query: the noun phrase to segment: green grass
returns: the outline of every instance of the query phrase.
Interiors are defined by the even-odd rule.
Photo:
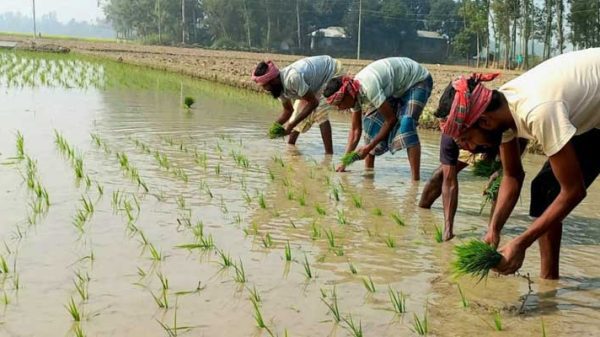
[[[272,124],[268,131],[269,138],[273,139],[285,136],[285,128],[279,123],[276,122]]]
[[[392,212],[391,217],[396,224],[400,226],[405,226],[405,223],[399,214],[395,213],[393,213]]]
[[[240,258],[239,263],[240,264],[234,264],[235,274],[234,278],[235,282],[240,283],[246,283],[247,280],[245,270],[243,264],[243,263]]]
[[[427,316],[427,312],[426,310],[422,319],[419,318],[416,313],[414,314],[413,315],[412,330],[419,335],[424,336],[428,334],[429,332],[428,320]]]
[[[289,240],[286,243],[284,252],[285,258],[285,260],[289,262],[292,261],[292,254],[290,245]]]
[[[437,225],[435,225],[435,231],[434,238],[437,243],[442,243],[443,241],[443,233],[441,227]]]
[[[371,277],[370,275],[369,278],[362,278],[363,284],[368,291],[368,292],[373,293],[377,292],[376,291],[376,289]]]
[[[465,244],[461,244],[454,247],[454,251],[456,258],[452,265],[452,269],[455,277],[459,277],[468,274],[472,275],[474,277],[478,277],[480,282],[488,276],[490,270],[499,264],[503,256],[492,247],[480,240],[473,239]]]
[[[353,151],[352,152],[344,154],[341,159],[342,164],[344,167],[348,167],[349,166],[356,161],[360,160],[360,157],[357,152]]]
[[[184,99],[184,106],[189,109],[195,102],[194,98],[190,97],[191,96],[186,96]]]
[[[341,314],[339,308],[337,295],[335,286],[334,286],[332,291],[331,300],[330,302],[325,301],[325,299],[321,297],[321,300],[328,308],[335,322],[338,323],[342,320]]]
[[[395,290],[391,288],[391,285],[388,289],[388,292],[391,304],[392,304],[393,311],[399,314],[402,314],[406,312],[406,296],[401,292]]]
[[[77,322],[81,321],[82,315],[82,313],[72,297],[65,307],[71,316],[73,320]]]

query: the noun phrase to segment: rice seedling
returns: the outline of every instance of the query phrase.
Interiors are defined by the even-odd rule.
[[[261,328],[266,329],[267,327],[264,321],[260,308],[259,303],[251,299],[251,301],[253,305],[254,313],[253,315],[256,323],[259,328]]]
[[[214,242],[212,235],[207,235],[209,236],[203,236],[198,238],[198,242],[189,244],[184,244],[176,246],[176,248],[181,248],[190,250],[195,249],[207,250],[215,247]]]
[[[76,325],[74,328],[74,333],[75,337],[85,337],[86,335],[80,325]]]
[[[306,255],[304,256],[305,258],[303,264],[305,275],[308,279],[312,279],[313,277],[313,273],[311,267],[309,263]]]
[[[435,225],[435,231],[434,238],[437,243],[442,243],[443,241],[443,236],[441,227],[437,225]]]
[[[261,191],[258,195],[258,203],[260,207],[260,208],[265,209],[267,208],[265,200],[264,195]]]
[[[173,175],[182,181],[186,183],[189,181],[189,178],[186,172],[181,168],[177,168],[173,171]]]
[[[349,317],[343,318],[343,320],[346,325],[347,330],[351,333],[353,337],[363,337],[362,324],[360,320],[359,321],[357,326],[351,315],[347,316]]]
[[[337,210],[337,220],[340,225],[344,225],[348,224],[348,222],[344,212],[342,209],[338,209],[340,210]]]
[[[348,263],[350,272],[355,275],[358,273],[356,267],[352,264],[354,263],[350,262]]]
[[[271,181],[274,181],[275,180],[275,176],[272,170],[270,169],[268,169],[268,174]]]
[[[14,276],[12,280],[13,284],[13,286],[14,290],[18,292],[18,291],[21,287],[20,282],[20,278],[18,274],[14,275]]]
[[[98,183],[96,183],[97,189],[99,196],[103,196],[104,192],[104,187]]]
[[[331,302],[327,302],[322,297],[321,300],[328,308],[335,322],[338,323],[341,321],[341,316],[339,308],[336,290],[335,286],[334,285],[332,292],[331,298]]]
[[[375,293],[376,291],[376,289],[371,277],[370,275],[369,278],[364,278],[362,279],[364,287],[371,293]]]
[[[350,166],[350,165],[356,161],[360,160],[360,157],[357,152],[353,151],[348,153],[347,153],[342,156],[341,161],[343,166],[346,167]]]
[[[272,247],[273,243],[270,233],[267,232],[266,235],[261,238],[263,245],[265,248],[269,248]]]
[[[218,177],[221,173],[221,168],[220,163],[217,163],[216,167],[215,168],[215,173]]]
[[[395,312],[399,314],[402,314],[406,312],[406,297],[404,293],[394,290],[391,286],[389,287],[388,288],[388,292],[391,304],[394,311]]]
[[[150,254],[151,259],[155,261],[161,261],[163,260],[163,256],[161,251],[157,250],[155,246],[151,243],[150,244],[149,242],[148,247]]]
[[[305,193],[303,193],[298,196],[298,202],[300,206],[305,206],[306,204],[306,197]]]
[[[284,250],[285,260],[289,262],[292,261],[292,254],[290,245],[288,240],[286,243]]]
[[[240,258],[239,265],[234,263],[235,274],[234,278],[235,282],[240,283],[246,283],[247,280],[244,268],[243,263]]]
[[[157,273],[157,278],[158,278],[161,284],[162,289],[164,290],[168,290],[169,288],[169,283],[168,278],[167,278],[160,272]]]
[[[469,305],[469,303],[464,293],[463,292],[461,287],[460,284],[457,284],[459,293],[461,298],[461,303],[463,308],[467,308]]]
[[[162,290],[160,295],[158,296],[157,296],[151,291],[150,293],[158,307],[162,309],[167,309],[169,308],[169,304],[168,299],[167,292],[166,290]]]
[[[494,173],[499,170],[502,166],[500,161],[492,160],[477,160],[473,165],[473,169],[472,171],[475,176],[486,177],[490,177]]]
[[[290,221],[290,226],[295,229],[297,228],[297,227],[295,223],[292,219],[288,220]]]
[[[183,210],[187,209],[186,204],[186,200],[184,196],[182,195],[178,195],[180,196],[176,197],[176,202],[179,209]]]
[[[11,271],[10,270],[7,263],[7,262],[3,255],[2,257],[0,254],[0,273],[7,274]]]
[[[20,131],[17,131],[16,138],[16,147],[17,155],[16,159],[19,160],[20,160],[24,159],[25,155],[24,144],[24,138]]]
[[[484,192],[484,199],[482,202],[480,209],[480,215],[483,211],[483,210],[487,204],[487,203],[495,201],[497,198],[502,180],[502,174],[498,175],[486,189]]]
[[[335,201],[339,201],[340,199],[339,195],[339,191],[337,187],[333,186],[331,188],[331,196],[332,194],[333,198]]]
[[[194,98],[189,96],[186,96],[184,99],[184,106],[188,109],[192,108],[191,107],[195,102]]]
[[[222,267],[225,268],[233,266],[234,264],[229,254],[224,253],[222,250],[217,250],[217,253],[222,261],[219,262]]]
[[[76,279],[78,280],[73,280],[74,285],[77,292],[80,296],[82,301],[85,301],[89,299],[88,287],[87,283],[88,282],[83,279]]]
[[[384,239],[384,241],[387,247],[392,248],[394,248],[396,245],[396,241],[389,233]]]
[[[383,212],[380,208],[377,208],[373,209],[373,210],[372,214],[376,216],[383,216]]]
[[[148,275],[147,274],[144,270],[139,267],[137,267],[137,273],[139,277],[143,279],[144,278]]]
[[[494,326],[493,326],[496,331],[503,331],[502,318],[499,311],[495,311],[493,318]]]
[[[470,273],[473,277],[479,277],[479,282],[488,276],[490,270],[500,263],[503,256],[492,247],[480,240],[473,239],[465,244],[458,245],[454,247],[454,251],[456,258],[452,265],[452,267],[455,277],[459,277]]]
[[[261,302],[261,298],[259,293],[254,284],[253,289],[247,288],[250,295],[250,300],[254,302],[259,303]]]
[[[541,319],[541,323],[542,337],[546,337],[547,336],[546,331],[545,325],[544,323],[543,316]]]
[[[320,215],[326,215],[326,210],[318,204],[316,204],[315,207],[316,212]]]
[[[276,122],[272,124],[268,131],[269,138],[273,139],[285,136],[285,133],[286,131],[282,124]]]
[[[77,322],[81,321],[82,315],[82,313],[72,297],[71,296],[70,300],[65,307],[70,315],[71,315],[72,319]]]
[[[362,199],[359,195],[353,194],[352,196],[352,200],[355,207],[358,208],[362,208]]]
[[[427,335],[429,331],[427,315],[427,311],[426,310],[422,319],[419,318],[416,313],[414,314],[413,315],[412,330],[419,335],[423,336]]]
[[[335,235],[331,229],[327,230],[325,230],[325,232],[329,248],[332,249],[336,247],[335,239]]]
[[[322,236],[320,227],[315,223],[317,222],[312,222],[311,225],[311,238],[312,240],[316,240],[320,238]]]
[[[402,219],[400,215],[396,213],[392,213],[391,216],[393,220],[397,225],[401,226],[405,226],[405,222]]]

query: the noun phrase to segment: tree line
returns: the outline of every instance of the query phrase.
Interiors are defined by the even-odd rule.
[[[492,65],[508,68],[528,68],[535,63],[571,48],[576,49],[600,46],[600,0],[103,0],[105,14],[120,38],[141,40],[147,43],[166,44],[186,44],[217,48],[263,51],[280,51],[284,45],[293,53],[310,53],[310,33],[320,28],[335,26],[343,27],[348,35],[352,51],[344,50],[345,56],[353,56],[360,34],[362,55],[370,57],[399,54],[408,43],[418,38],[417,31],[421,30],[437,32],[447,38],[450,57],[459,60],[470,60],[480,66]]]

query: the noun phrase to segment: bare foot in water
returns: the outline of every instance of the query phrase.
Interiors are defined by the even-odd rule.
[[[453,237],[454,239],[454,233],[453,235],[452,231],[445,230],[443,236],[443,240],[446,241],[450,241]]]

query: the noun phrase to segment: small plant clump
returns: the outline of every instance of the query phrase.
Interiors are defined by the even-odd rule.
[[[285,129],[282,124],[281,124],[277,122],[273,123],[268,132],[269,138],[273,139],[285,136]]]
[[[484,209],[488,202],[492,202],[496,200],[497,200],[498,195],[502,179],[502,175],[498,175],[484,192],[484,199],[481,206],[480,210],[480,214],[482,213]]]
[[[389,296],[391,301],[394,312],[401,314],[406,312],[406,295],[401,292],[395,290],[391,288],[391,285],[388,289]]]
[[[454,250],[456,257],[452,267],[456,277],[459,277],[463,275],[470,274],[474,277],[479,277],[479,281],[480,281],[487,277],[490,270],[499,264],[503,256],[495,249],[484,242],[479,240],[474,239],[466,243],[455,246]]]
[[[435,231],[434,238],[437,243],[442,243],[443,241],[443,237],[442,230],[440,226],[436,225],[435,227]]]
[[[349,153],[346,153],[341,159],[342,164],[344,167],[348,167],[349,166],[356,161],[360,160],[360,157],[357,152],[353,151]]]
[[[429,330],[428,323],[427,312],[425,312],[422,320],[419,318],[416,313],[414,314],[413,319],[413,324],[412,322],[413,327],[413,331],[419,335],[424,336],[428,334]]]
[[[188,109],[190,109],[193,104],[195,103],[195,99],[193,97],[187,96],[184,99],[184,106]]]
[[[490,177],[491,175],[502,167],[501,162],[496,160],[487,160],[483,159],[475,162],[473,166],[473,171],[472,171],[475,176],[486,177]]]

